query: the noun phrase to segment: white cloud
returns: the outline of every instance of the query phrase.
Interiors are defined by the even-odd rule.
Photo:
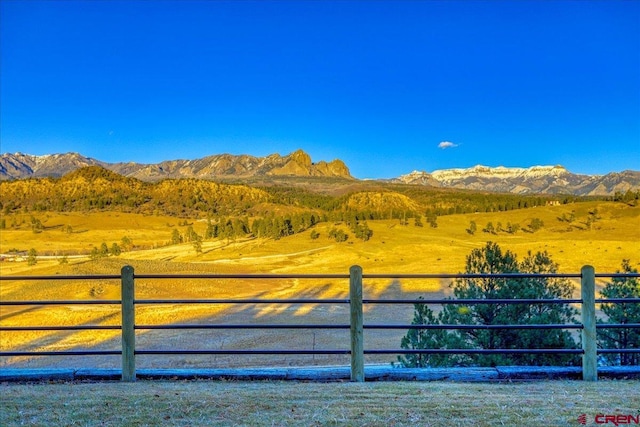
[[[438,144],[438,148],[443,149],[451,148],[456,147],[459,145],[449,141],[443,141]]]

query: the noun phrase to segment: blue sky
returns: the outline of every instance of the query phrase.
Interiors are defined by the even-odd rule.
[[[131,161],[146,163],[175,159],[192,159],[220,153],[263,155],[274,153],[287,154],[300,148],[308,152],[314,161],[341,158],[357,178],[387,178],[418,170],[432,170],[476,165],[501,166],[563,165],[573,172],[598,174],[629,169],[640,170],[640,1],[239,1],[27,1],[4,0],[0,4],[0,151],[41,155],[73,151],[108,162]]]

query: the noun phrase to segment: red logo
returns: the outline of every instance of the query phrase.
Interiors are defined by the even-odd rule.
[[[623,425],[631,425],[629,424],[640,425],[640,414],[635,416],[633,415],[625,415],[621,414],[615,415],[611,415],[597,414],[595,417],[595,424],[612,424],[616,426]]]
[[[623,425],[640,425],[640,414],[636,415],[624,414],[618,414],[614,415],[608,414],[597,414],[594,419],[595,424],[611,424],[617,427]],[[578,424],[585,425],[587,424],[587,414],[582,414],[577,417]]]

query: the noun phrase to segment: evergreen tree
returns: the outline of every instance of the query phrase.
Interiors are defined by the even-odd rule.
[[[496,232],[494,226],[492,222],[488,222],[486,226],[483,230],[483,232],[491,234],[496,234]]]
[[[438,349],[446,345],[446,341],[447,331],[440,329],[429,329],[411,328],[401,340],[401,348],[410,350],[427,349]],[[401,367],[428,367],[439,366],[446,363],[446,356],[433,354],[411,353],[404,355],[398,356],[398,361]],[[416,303],[414,306],[414,317],[410,325],[427,325],[439,323],[437,318],[427,304],[423,303]],[[420,296],[419,299],[424,299]]]
[[[127,251],[131,251],[133,247],[133,242],[131,238],[127,236],[124,236],[121,240],[122,247]]]
[[[28,251],[27,258],[27,265],[32,266],[37,264],[37,251],[33,248],[32,248]]]
[[[437,319],[429,318],[432,323],[460,325],[553,324],[574,324],[576,312],[569,304],[522,303],[512,304],[446,304]],[[457,349],[475,348],[486,349],[499,349],[576,348],[576,343],[568,331],[559,329],[458,329],[448,330],[444,336],[425,331],[432,336],[429,342],[436,343],[442,348]],[[502,278],[488,277],[458,279],[450,285],[456,299],[570,299],[574,288],[568,280],[555,278]],[[485,247],[473,250],[467,258],[465,272],[471,274],[525,273],[557,273],[557,266],[546,252],[531,253],[519,264],[516,255],[509,251],[503,252],[497,244],[488,241]],[[568,365],[578,363],[574,355],[550,354],[496,354],[492,355],[453,355],[437,363],[445,365],[474,365],[485,366],[508,365]]]
[[[31,228],[33,233],[38,234],[36,233],[40,233],[43,231],[44,227],[41,221],[33,216],[30,217],[31,223]]]
[[[362,223],[356,222],[352,229],[356,238],[358,238],[364,241],[368,241],[372,236],[373,235],[373,231],[369,228],[367,223],[365,222]]]
[[[99,253],[98,248],[94,246],[91,251],[89,255],[90,259],[94,260],[98,258],[99,258]]]
[[[102,242],[100,247],[99,254],[100,257],[107,257],[109,254],[109,249],[106,243],[104,242]]]
[[[194,248],[197,254],[201,254],[202,252],[202,237],[196,233],[191,241]]]
[[[173,244],[177,244],[182,243],[183,239],[182,235],[180,233],[177,229],[173,229],[172,234],[171,243]]]
[[[512,324],[575,323],[575,311],[567,304],[479,304],[466,307],[454,304],[444,306],[443,322],[454,324],[467,324],[489,325]],[[521,299],[567,299],[571,297],[573,289],[569,281],[565,279],[545,278],[508,279],[482,278],[480,279],[458,279],[452,285],[455,297],[459,299]],[[547,330],[490,329],[488,330],[456,330],[452,333],[471,347],[477,347],[486,349],[575,348],[576,344],[568,331],[559,329]],[[545,252],[533,254],[529,253],[522,263],[518,263],[516,255],[509,251],[503,252],[497,244],[490,242],[483,248],[473,250],[467,258],[465,273],[493,274],[500,273],[557,273],[557,266]],[[563,365],[575,363],[574,356],[548,354],[536,355],[481,355],[470,357],[471,363],[486,366],[513,364],[542,365]]]
[[[328,236],[333,239],[337,242],[344,242],[344,241],[348,240],[349,235],[342,230],[334,227],[329,231]]]
[[[599,344],[602,348],[615,349],[640,349],[640,328],[618,328],[602,329],[597,329]],[[601,309],[607,317],[607,323],[624,324],[640,323],[640,303],[603,303]],[[601,291],[601,295],[606,299],[629,298],[640,298],[640,281],[636,278],[622,278],[614,277],[611,282],[607,283]],[[629,365],[640,365],[640,353],[608,353],[603,355],[609,364]],[[625,259],[622,263],[622,273],[638,273],[637,269],[632,268],[629,261]]]
[[[529,226],[529,230],[530,228],[531,232],[535,232],[541,229],[544,225],[543,221],[539,218],[534,218],[530,221]]]
[[[197,234],[194,229],[192,225],[189,225],[185,233],[187,241],[189,242],[193,242],[196,238]]]
[[[508,222],[507,225],[506,231],[510,234],[515,234],[520,229],[520,225],[516,223],[512,223]]]
[[[476,225],[475,221],[470,221],[470,224],[468,229],[466,230],[469,234],[474,235],[477,230],[477,223]]]
[[[122,251],[120,247],[117,243],[114,242],[111,247],[110,250],[111,255],[115,256],[119,256],[120,255]]]
[[[216,238],[217,236],[217,224],[215,227],[210,218],[208,218],[207,221],[207,227],[205,231],[205,239],[209,239]]]

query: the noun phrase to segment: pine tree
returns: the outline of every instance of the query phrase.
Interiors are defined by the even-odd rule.
[[[640,349],[640,328],[599,328],[597,331],[599,344],[602,348],[615,349]],[[603,303],[601,309],[607,317],[607,323],[623,324],[640,323],[640,303]],[[640,298],[640,281],[636,278],[622,278],[614,277],[611,282],[607,283],[601,291],[601,295],[606,299],[623,298]],[[609,364],[630,365],[640,365],[640,353],[608,353],[603,355]],[[622,273],[638,273],[638,270],[631,267],[629,260],[625,259],[622,263]]]
[[[193,237],[191,242],[197,254],[201,254],[202,252],[202,237],[196,233]]]
[[[37,263],[37,251],[33,248],[32,248],[28,251],[27,260],[27,264],[30,266],[36,265]]]
[[[172,234],[171,243],[175,245],[176,244],[182,243],[183,239],[182,235],[180,233],[177,229],[173,229]]]
[[[120,246],[116,243],[113,243],[110,249],[110,251],[111,255],[116,256],[122,255],[121,254],[122,250],[121,250]]]
[[[492,222],[488,222],[486,226],[483,230],[483,232],[491,234],[496,234],[496,232]]]
[[[106,243],[102,241],[99,252],[99,257],[107,257],[109,254],[109,249]]]
[[[90,259],[94,260],[98,258],[99,258],[99,253],[98,248],[94,246],[91,251],[89,255]]]
[[[411,328],[401,340],[401,348],[410,350],[425,349],[439,349],[445,345],[447,332],[441,329],[431,329]],[[401,367],[428,367],[439,366],[446,362],[446,356],[433,354],[409,353],[409,354],[398,356],[398,361]],[[416,303],[414,306],[414,317],[410,325],[430,325],[439,323],[438,319],[426,303]],[[420,296],[419,299],[424,299]]]
[[[133,247],[133,242],[131,238],[127,236],[124,236],[121,240],[122,247],[127,251],[131,251]]]
[[[469,228],[466,230],[469,234],[474,235],[477,230],[477,223],[476,225],[475,221],[471,221],[470,224]]]
[[[530,228],[531,232],[535,232],[539,230],[544,226],[544,222],[539,218],[534,218],[530,221],[529,226],[529,230]]]
[[[558,324],[574,324],[576,312],[569,304],[530,303],[504,304],[472,304],[466,305],[453,303],[444,305],[443,310],[436,319],[423,312],[422,317],[434,323],[457,325]],[[437,342],[441,348],[458,349],[474,348],[485,349],[553,349],[576,348],[576,343],[568,330],[558,329],[457,329],[447,330],[444,335],[435,335],[431,332],[431,342]],[[450,285],[456,299],[570,299],[574,288],[568,280],[559,278],[503,278],[487,277],[458,279]],[[524,273],[557,273],[557,266],[546,252],[530,253],[520,264],[515,254],[509,251],[503,252],[497,244],[488,241],[485,247],[473,250],[467,257],[465,273],[475,274]],[[485,366],[508,365],[570,365],[578,362],[574,355],[552,354],[492,354],[488,355],[453,355],[438,361],[439,365],[474,365]],[[405,338],[411,342],[410,331]]]

